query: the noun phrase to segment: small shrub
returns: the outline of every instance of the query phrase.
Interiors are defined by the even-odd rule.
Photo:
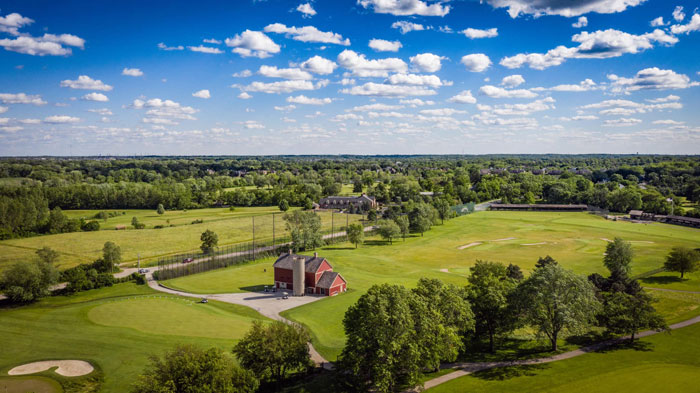
[[[200,224],[204,222],[203,219],[197,219],[193,221],[192,220],[191,224]]]

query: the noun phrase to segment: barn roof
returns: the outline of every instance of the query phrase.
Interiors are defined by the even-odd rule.
[[[316,286],[321,288],[325,288],[329,289],[334,282],[338,276],[345,282],[344,278],[338,273],[337,272],[329,271],[324,271],[321,277],[317,283]]]
[[[327,260],[323,257],[315,256],[309,256],[299,255],[291,253],[283,253],[275,262],[272,267],[293,270],[293,264],[294,258],[305,258],[305,272],[312,273],[317,272],[324,260]]]

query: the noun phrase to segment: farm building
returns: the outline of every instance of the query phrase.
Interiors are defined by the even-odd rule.
[[[322,209],[348,209],[351,207],[358,208],[365,211],[378,206],[375,198],[363,194],[360,196],[331,196],[323,198],[320,200],[319,204]]]
[[[295,296],[301,296],[305,294],[315,294],[331,296],[347,291],[347,283],[343,277],[337,272],[333,272],[333,268],[327,260],[315,253],[313,257],[293,254],[291,250],[287,253],[281,254],[273,265],[274,271],[275,288],[282,289],[292,290]]]

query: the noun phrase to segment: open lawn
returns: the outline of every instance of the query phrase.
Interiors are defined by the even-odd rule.
[[[533,269],[538,257],[549,254],[567,268],[581,274],[606,273],[602,260],[607,240],[618,236],[631,241],[636,255],[633,264],[633,275],[659,268],[670,248],[677,245],[700,247],[700,230],[663,224],[639,224],[609,221],[586,213],[497,212],[487,211],[460,217],[435,227],[423,236],[413,236],[404,242],[399,240],[390,245],[375,238],[368,239],[367,244],[357,249],[346,244],[329,246],[318,251],[347,279],[349,289],[347,293],[286,311],[283,315],[307,326],[311,330],[315,347],[327,358],[335,359],[344,345],[342,321],[345,312],[371,285],[385,282],[413,286],[420,277],[433,277],[458,285],[465,285],[470,266],[478,259],[483,259],[518,264],[527,272]],[[172,280],[168,284],[186,291],[209,293],[243,290],[247,286],[273,283],[272,261],[268,260],[267,267],[264,263],[229,268]],[[668,298],[675,295],[658,293],[657,297],[666,296],[658,308],[673,319],[699,312],[693,308],[695,300]],[[461,246],[479,243],[465,249]]]
[[[582,392],[632,392],[641,393],[672,392],[697,392],[699,389],[697,381],[700,374],[700,323],[677,330],[669,334],[660,334],[643,339],[632,347],[624,346],[587,354],[571,359],[540,365],[511,367],[487,370],[453,380],[428,390],[435,393],[446,392]]]
[[[243,335],[255,319],[266,319],[247,307],[211,301],[207,304],[196,303],[196,299],[177,297],[154,291],[147,287],[128,283],[98,290],[89,291],[68,297],[63,296],[44,299],[30,306],[0,309],[0,335],[2,342],[0,353],[0,374],[4,374],[13,367],[33,361],[49,359],[77,359],[89,361],[103,371],[105,376],[103,392],[126,392],[136,376],[140,374],[147,362],[150,354],[161,354],[179,343],[191,343],[206,347],[216,346],[228,352]]]
[[[155,262],[158,257],[182,253],[198,249],[201,244],[200,237],[203,231],[210,229],[219,235],[219,246],[251,241],[253,237],[252,216],[255,216],[255,226],[256,240],[272,239],[273,217],[271,213],[280,211],[275,207],[263,207],[261,208],[238,208],[232,212],[227,208],[178,211],[170,211],[160,217],[155,211],[145,210],[127,211],[127,215],[108,219],[108,224],[112,229],[116,225],[124,224],[129,225],[133,216],[137,216],[148,228],[140,230],[130,229],[124,230],[102,230],[95,232],[79,232],[0,241],[0,271],[10,263],[29,260],[34,257],[35,251],[45,245],[61,253],[59,268],[64,269],[78,264],[91,262],[101,256],[102,248],[105,242],[112,241],[121,247],[123,262],[136,262],[138,253],[143,263]],[[346,224],[346,216],[329,212],[319,212],[324,230],[338,229]],[[274,219],[276,237],[286,235],[285,224],[281,214],[277,214]],[[98,211],[83,211],[79,214],[73,211],[66,211],[71,216],[93,216]],[[165,224],[167,218],[176,226],[154,230],[153,225]],[[361,215],[349,215],[349,222],[355,222],[361,219]],[[205,222],[198,224],[189,224],[196,219],[201,219]]]

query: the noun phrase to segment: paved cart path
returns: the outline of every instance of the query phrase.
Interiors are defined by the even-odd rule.
[[[629,335],[621,338],[606,341],[594,344],[571,351],[547,357],[534,359],[494,362],[469,362],[445,364],[440,368],[447,369],[456,369],[456,371],[434,378],[425,382],[423,388],[417,387],[406,392],[418,392],[429,389],[446,382],[477,372],[493,368],[541,364],[564,360],[580,356],[590,352],[594,352],[612,345],[620,343],[629,338]],[[671,325],[668,329],[673,330],[683,328],[700,322],[700,316]],[[651,336],[660,332],[655,331],[647,331],[639,333],[636,337],[641,338]]]

